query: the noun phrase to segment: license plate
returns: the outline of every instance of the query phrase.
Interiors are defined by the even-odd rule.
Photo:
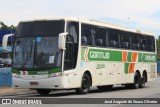
[[[38,85],[38,82],[30,82],[30,85]]]

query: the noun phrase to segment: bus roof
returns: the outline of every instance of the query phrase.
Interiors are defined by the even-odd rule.
[[[28,21],[30,20],[26,21],[21,21],[23,22],[38,21],[43,21],[58,20],[63,20],[74,21],[88,24],[95,25],[103,27],[111,28],[114,29],[121,30],[134,33],[147,35],[151,36],[155,35],[151,32],[145,32],[140,30],[136,30],[130,29],[128,27],[117,24],[112,23],[108,22],[101,21],[90,19],[81,18],[73,17],[55,17],[51,19],[42,19],[32,20]]]

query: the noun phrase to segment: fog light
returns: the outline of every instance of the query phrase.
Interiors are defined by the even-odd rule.
[[[49,78],[52,77],[60,76],[62,73],[61,72],[58,72],[54,73],[49,74],[48,78],[49,76]]]

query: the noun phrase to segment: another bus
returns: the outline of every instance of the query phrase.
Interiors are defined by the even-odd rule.
[[[156,80],[157,76],[156,51],[156,44],[155,39],[153,35],[149,33],[144,33],[138,30],[130,30],[127,28],[119,25],[97,21],[78,18],[56,18],[52,20],[46,20],[24,21],[19,23],[16,31],[14,43],[13,54],[13,64],[12,68],[13,78],[13,86],[19,88],[27,88],[37,90],[38,93],[42,95],[48,95],[52,90],[61,89],[75,89],[77,93],[84,94],[89,92],[91,86],[95,86],[99,89],[108,90],[106,89],[111,88],[116,84],[120,84],[124,85],[128,88],[143,88],[146,82]]]

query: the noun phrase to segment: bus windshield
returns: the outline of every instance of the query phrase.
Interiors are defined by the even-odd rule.
[[[61,64],[61,54],[58,49],[58,37],[32,37],[28,38],[17,38],[15,44],[13,54],[13,67],[16,68],[27,68],[34,69],[32,68],[46,69],[55,67],[59,67]]]
[[[61,53],[58,48],[58,34],[64,32],[64,23],[63,23],[60,21],[51,21],[50,23],[41,21],[43,22],[34,22],[20,23],[18,27],[13,52],[13,68],[26,69],[49,69],[62,66],[61,65]]]

